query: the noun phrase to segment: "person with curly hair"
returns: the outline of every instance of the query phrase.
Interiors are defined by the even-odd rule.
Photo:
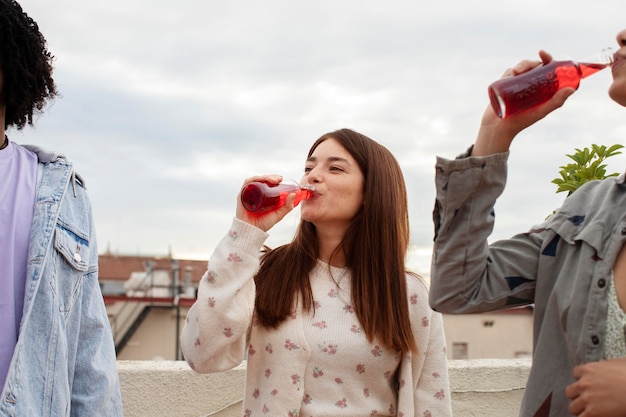
[[[6,131],[11,128],[21,129],[33,123],[33,117],[58,95],[52,75],[54,59],[36,22],[26,14],[16,1],[0,0],[0,164],[0,298],[0,385],[2,392],[0,399],[0,416],[123,416],[115,352],[111,330],[98,281],[98,255],[90,202],[85,190],[85,183],[65,157],[33,146],[21,145],[9,140]]]

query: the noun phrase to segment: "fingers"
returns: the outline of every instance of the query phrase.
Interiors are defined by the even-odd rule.
[[[577,90],[571,87],[566,87],[557,91],[552,98],[545,103],[536,107],[536,113],[542,116],[541,118],[545,117],[545,116],[563,105],[568,98]]]
[[[248,212],[243,206],[241,199],[241,194],[245,186],[253,182],[262,182],[270,185],[274,185],[279,184],[282,180],[282,176],[275,174],[268,175],[253,176],[245,179],[237,195],[236,218],[247,222],[256,225],[258,216],[258,214],[253,214]]]
[[[242,187],[251,182],[263,182],[271,185],[275,185],[280,183],[283,179],[284,178],[280,175],[276,174],[269,174],[271,175],[267,175],[253,176],[246,179],[245,179]]]
[[[585,411],[585,405],[583,400],[579,397],[578,397],[571,402],[568,408],[570,413],[575,416],[578,416]]]
[[[506,77],[518,75],[524,73],[537,67],[537,66],[544,65],[552,61],[552,55],[547,52],[543,50],[540,50],[539,53],[540,60],[534,60],[526,59],[521,61],[514,66],[508,69],[504,72],[503,77]]]
[[[543,50],[540,50],[539,53],[540,59],[542,60],[542,64],[544,64],[544,65],[552,61],[553,58],[552,55],[547,52]]]
[[[579,396],[580,392],[579,386],[577,382],[574,382],[566,387],[565,391],[565,395],[570,399],[573,400],[577,398]]]
[[[576,380],[580,379],[584,373],[585,367],[584,365],[578,365],[573,368],[572,375]]]
[[[280,184],[283,180],[283,176],[274,174],[275,175],[267,175],[253,176],[245,179],[242,187],[239,192],[237,197],[236,218],[252,225],[264,231],[268,231],[270,229],[287,215],[294,208],[295,194],[293,193],[287,196],[285,200],[285,204],[277,210],[273,210],[260,212],[249,212],[243,205],[241,198],[243,188],[252,182],[262,182],[272,186]]]
[[[251,223],[260,229],[267,232],[269,230],[277,223],[283,219],[287,214],[293,210],[294,204],[295,194],[293,193],[288,195],[283,206],[278,209],[250,216]]]

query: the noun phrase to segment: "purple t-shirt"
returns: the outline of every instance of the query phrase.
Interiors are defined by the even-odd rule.
[[[0,318],[0,385],[1,389],[4,385],[17,340],[23,310],[28,250],[30,231],[33,217],[36,189],[37,156],[30,151],[10,141],[7,148],[0,150]]]

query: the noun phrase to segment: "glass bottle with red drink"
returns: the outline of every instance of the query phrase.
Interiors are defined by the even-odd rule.
[[[294,206],[298,205],[301,201],[312,198],[316,195],[314,186],[310,185],[301,185],[294,181],[289,180],[276,185],[272,185],[262,182],[251,182],[245,185],[241,191],[241,201],[243,206],[248,212],[258,214],[277,210],[284,205],[289,194],[295,193]]]
[[[581,80],[611,65],[615,56],[611,48],[606,48],[596,55],[579,61],[567,60],[554,60],[546,64],[536,67],[529,71],[515,76],[502,78],[489,85],[488,91],[491,104],[498,117],[503,118],[513,115],[546,102],[559,90],[566,87],[578,88]]]

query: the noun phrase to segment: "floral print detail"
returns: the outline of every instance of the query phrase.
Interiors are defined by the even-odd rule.
[[[351,332],[356,334],[361,333],[361,328],[360,328],[355,324],[353,324],[350,329]]]
[[[347,304],[343,308],[345,312],[350,313],[354,313],[354,310],[352,306]]]
[[[278,394],[278,390],[274,389],[270,392],[270,395],[275,396]]]
[[[391,415],[395,415],[396,413],[395,406],[392,404],[390,404],[389,408],[389,412]]]
[[[291,339],[287,339],[284,346],[287,350],[291,351],[299,349],[298,345],[290,340]]]
[[[269,368],[265,370],[264,374],[266,378],[269,378],[271,376],[272,372]]]
[[[313,322],[313,326],[320,329],[324,329],[328,327],[327,326],[326,321],[322,321],[314,323]]]
[[[332,289],[328,292],[328,296],[331,298],[335,298],[338,297],[338,294],[334,288]]]
[[[301,381],[301,377],[299,375],[295,374],[291,376],[292,384],[296,385],[298,383]]]
[[[314,306],[316,310],[317,309],[321,308],[321,303],[319,301],[315,300],[314,302]]]
[[[259,389],[254,389],[252,395],[255,399],[258,399],[260,394],[260,393]]]
[[[214,284],[218,275],[217,274],[215,271],[210,270],[207,274],[207,282]]]
[[[321,352],[328,353],[329,355],[333,355],[337,353],[337,345],[335,344],[321,344],[317,346],[319,348]]]
[[[314,378],[318,378],[324,375],[324,373],[322,369],[318,367],[314,367],[313,372],[313,376]]]
[[[251,417],[251,411],[250,409],[246,409],[243,415],[243,417]]]
[[[207,301],[208,301],[208,306],[212,308],[214,308],[216,304],[216,302],[215,297],[209,297]]]
[[[294,409],[289,411],[287,416],[290,417],[299,417],[300,413],[299,410]]]
[[[412,305],[416,305],[418,301],[418,297],[417,294],[412,293],[410,297],[410,304]]]
[[[363,364],[357,364],[356,367],[356,372],[360,374],[363,374],[365,371],[365,365]]]
[[[272,345],[271,343],[267,343],[265,347],[265,351],[270,354],[274,353],[273,352]]]
[[[224,328],[224,329],[223,333],[225,337],[229,338],[233,336],[233,333],[231,328]]]
[[[269,413],[270,411],[270,410],[265,403],[263,406],[262,412],[265,414]]]
[[[369,388],[364,388],[363,390],[363,394],[365,398],[369,398],[370,395]]]
[[[444,399],[445,398],[445,394],[443,389],[441,389],[435,393],[434,396],[436,398],[440,400]]]
[[[336,379],[334,380],[336,384],[340,385],[343,384],[343,380],[341,378],[337,377],[338,378],[334,378]]]
[[[432,417],[432,414],[430,410],[426,410],[425,412],[424,410],[423,416],[426,417]]]
[[[376,357],[380,357],[383,353],[382,349],[377,345],[375,345],[373,349],[371,351],[372,355]]]
[[[232,230],[231,229],[228,233],[228,235],[232,241],[236,241],[238,237],[238,233],[236,231]]]
[[[427,317],[423,317],[422,320],[422,326],[424,327],[428,327],[429,325],[429,321]]]
[[[230,253],[227,259],[229,263],[230,262],[238,263],[242,262],[242,258],[238,255],[235,253]]]
[[[312,400],[312,398],[309,394],[305,394],[302,401],[305,404],[311,404]]]
[[[384,378],[387,379],[389,379],[391,377],[392,373],[391,371],[386,371],[384,374]]]
[[[198,338],[196,338],[194,343],[194,347],[195,345],[196,347],[201,345],[201,340]]]
[[[441,374],[440,376],[439,372],[433,372],[432,375],[434,378],[440,378]]]
[[[347,407],[347,400],[345,397],[342,399],[337,401],[335,404],[338,408],[342,408],[342,409]]]
[[[251,343],[249,346],[248,353],[248,355],[252,356],[253,355],[257,352],[256,351]]]

